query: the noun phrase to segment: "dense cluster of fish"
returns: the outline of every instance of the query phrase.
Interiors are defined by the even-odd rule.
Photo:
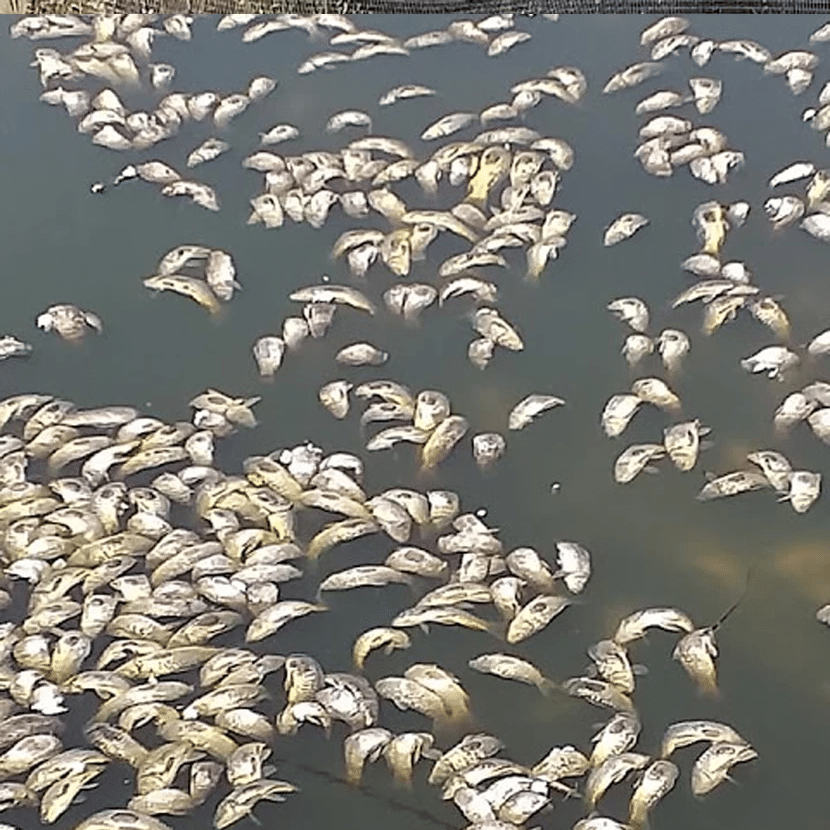
[[[280,801],[297,787],[274,777],[266,763],[275,735],[293,735],[306,722],[331,733],[336,720],[349,727],[343,745],[347,781],[359,783],[364,765],[383,756],[397,781],[408,786],[419,758],[435,760],[430,777],[474,824],[496,820],[519,826],[551,802],[554,793],[579,794],[561,779],[586,776],[585,800],[592,810],[607,788],[633,770],[645,770],[631,797],[629,822],[639,827],[651,807],[674,786],[679,770],[665,758],[675,747],[706,739],[712,744],[691,772],[695,792],[705,793],[724,780],[730,765],[756,757],[753,749],[726,725],[693,722],[669,727],[660,758],[630,753],[640,731],[632,699],[635,672],[626,650],[652,626],[683,633],[672,655],[707,693],[716,693],[714,626],[697,629],[685,613],[673,608],[644,609],[621,619],[614,636],[589,648],[593,672],[557,683],[517,655],[487,652],[469,662],[472,670],[536,685],[545,695],[561,692],[619,712],[597,737],[590,759],[573,747],[557,747],[530,769],[495,757],[504,744],[476,731],[470,698],[455,676],[435,664],[412,663],[401,676],[366,679],[366,659],[376,649],[406,649],[412,643],[406,629],[455,624],[517,644],[540,632],[585,588],[591,574],[591,555],[575,541],[556,543],[556,569],[532,547],[505,552],[495,530],[476,515],[461,513],[460,497],[449,491],[396,488],[369,498],[362,488],[363,464],[357,456],[303,445],[244,460],[244,475],[225,475],[213,465],[213,439],[231,434],[235,425],[254,426],[251,400],[209,390],[193,399],[194,422],[167,424],[120,405],[83,411],[67,400],[29,394],[1,401],[0,523],[3,533],[5,604],[9,608],[19,582],[29,583],[25,620],[1,626],[5,684],[0,790],[4,807],[38,806],[43,823],[55,822],[112,761],[135,769],[135,794],[124,808],[102,810],[79,823],[79,828],[161,830],[156,815],[185,815],[216,795],[214,825],[224,828],[247,816],[261,799]],[[354,673],[325,672],[313,655],[274,653],[273,639],[289,622],[327,610],[324,593],[400,584],[421,597],[382,627],[367,629],[353,644]],[[380,564],[367,563],[327,573],[311,599],[284,598],[282,593],[325,553],[342,544],[380,532],[397,545]],[[60,738],[73,695],[96,694],[100,704],[84,729],[88,747],[66,748]],[[380,725],[383,700],[427,717],[432,731],[394,734]],[[416,416],[444,424],[449,405],[438,393],[424,392],[414,402]],[[221,636],[244,626],[246,644],[265,643],[266,651],[215,645]],[[544,405],[523,400],[512,415],[514,429],[528,422]],[[274,695],[263,681],[277,671],[284,671],[284,699],[273,712]],[[461,742],[441,753],[433,742],[462,733]],[[194,521],[173,525],[173,514],[191,509]],[[395,387],[391,382],[367,383],[366,394]],[[422,546],[438,532],[430,549],[410,545],[416,528]],[[320,526],[316,512],[344,517]],[[471,604],[496,612],[487,617],[465,610]],[[133,733],[151,723],[156,735],[138,738]],[[146,469],[155,477],[145,486],[133,482]],[[197,671],[199,680],[170,679]]]
[[[214,464],[214,442],[255,424],[256,397],[235,397],[210,388],[192,400],[193,419],[169,424],[122,405],[83,410],[69,401],[31,393],[0,401],[0,602],[12,613],[26,582],[25,618],[0,624],[4,696],[0,702],[0,809],[36,807],[44,824],[57,822],[112,762],[133,768],[133,797],[81,821],[75,830],[169,830],[157,815],[183,816],[207,804],[220,830],[249,815],[261,800],[280,801],[298,790],[268,763],[273,741],[310,724],[341,738],[346,781],[360,786],[366,764],[384,759],[395,782],[410,788],[417,763],[433,762],[427,778],[476,830],[520,828],[560,798],[582,798],[586,813],[573,830],[639,829],[681,776],[673,751],[702,741],[709,745],[691,766],[691,791],[705,796],[759,753],[731,725],[706,719],[672,723],[653,753],[636,750],[642,723],[635,704],[636,677],[646,669],[630,660],[650,627],[679,634],[671,654],[702,695],[718,698],[716,633],[738,603],[712,625],[698,626],[677,607],[644,608],[627,615],[564,680],[520,655],[516,646],[548,628],[589,584],[594,557],[577,541],[558,541],[547,551],[524,546],[507,551],[483,510],[469,513],[455,491],[396,487],[369,494],[360,457],[308,443],[245,459],[241,473],[225,473]],[[480,112],[452,111],[421,127],[422,147],[372,132],[381,110],[438,91],[415,82],[392,87],[377,100],[378,113],[345,108],[327,118],[325,132],[366,131],[332,150],[289,151],[301,131],[286,121],[264,130],[242,167],[264,175],[262,191],[251,198],[247,225],[283,229],[287,219],[321,230],[335,207],[361,225],[342,231],[331,248],[332,261],[344,259],[356,286],[312,278],[287,296],[297,307],[273,334],[258,336],[250,351],[261,379],[271,379],[308,338],[323,339],[340,313],[362,312],[368,325],[386,312],[414,325],[428,309],[468,294],[469,362],[484,370],[499,347],[518,353],[526,347],[520,329],[497,308],[501,286],[482,275],[483,268],[512,269],[505,248],[521,249],[527,282],[538,280],[564,247],[576,216],[559,204],[560,185],[576,159],[570,143],[527,125],[542,102],[576,107],[589,89],[581,69],[563,65],[515,84]],[[696,335],[709,337],[742,314],[762,324],[774,342],[740,360],[741,369],[782,382],[830,352],[830,330],[794,345],[782,297],[765,293],[744,261],[723,261],[724,246],[745,224],[751,204],[712,199],[692,211],[698,248],[679,265],[696,279],[667,305],[670,314],[691,303],[703,303],[700,332],[667,326],[639,296],[614,296],[605,308],[629,328],[621,353],[637,377],[605,403],[599,422],[607,438],[620,437],[644,403],[667,415],[661,437],[626,447],[613,463],[613,480],[626,485],[665,458],[681,473],[695,471],[712,429],[685,409],[677,391]],[[274,77],[254,76],[244,92],[171,92],[175,67],[150,61],[154,38],[169,36],[188,42],[195,19],[187,15],[111,14],[87,20],[65,14],[23,18],[11,24],[11,37],[85,39],[74,50],[34,50],[45,103],[63,107],[97,146],[140,154],[177,135],[185,123],[207,122],[214,130],[187,155],[188,169],[226,154],[229,124],[278,88]],[[634,156],[649,175],[668,178],[681,166],[709,186],[723,185],[746,161],[718,128],[665,112],[691,106],[703,117],[715,110],[725,90],[720,78],[689,76],[687,89],[647,89],[683,51],[702,69],[717,52],[757,63],[766,75],[782,75],[795,96],[809,89],[820,58],[802,49],[775,55],[754,40],[716,40],[692,34],[689,20],[671,15],[648,26],[640,36],[648,58],[614,73],[601,92],[646,94],[633,108],[643,122]],[[466,661],[466,668],[615,712],[585,747],[555,746],[535,764],[500,757],[505,743],[480,729],[463,678],[436,664],[414,662],[396,676],[376,671],[374,651],[406,650],[430,626],[457,626],[481,633],[491,647]],[[531,39],[511,13],[451,22],[446,28],[399,39],[335,14],[227,14],[217,29],[240,29],[245,44],[279,31],[302,31],[315,46],[326,36],[332,49],[313,53],[296,68],[299,76],[337,65],[457,42],[476,44],[494,58]],[[414,443],[424,472],[439,466],[475,428],[475,413],[457,414],[444,391],[411,389],[394,379],[337,378],[317,389],[317,400],[336,419],[348,418],[355,398],[365,403],[359,426],[383,425],[365,444],[368,452]],[[335,592],[397,585],[407,596],[392,618],[377,620],[354,640],[350,666],[282,648],[284,626],[336,608]],[[149,290],[179,293],[216,315],[241,287],[230,252],[192,242],[169,250],[143,283]],[[772,176],[762,210],[776,232],[794,224],[830,243],[830,169],[797,159]],[[801,514],[821,496],[821,474],[797,466],[776,449],[748,452],[748,468],[707,477],[696,498],[706,501],[769,488]],[[137,178],[217,212],[220,197],[211,185],[184,177],[161,159],[136,158],[94,194]],[[772,416],[781,437],[803,420],[824,444],[830,435],[830,383],[814,380],[786,396]],[[73,342],[104,326],[97,315],[67,302],[49,307],[35,319],[38,327]],[[367,332],[332,355],[336,365],[362,370],[391,360]],[[566,401],[549,393],[532,393],[506,413],[505,431],[517,431]],[[649,217],[631,208],[601,231],[605,248],[654,233]],[[99,699],[79,746],[64,745],[64,721],[74,715],[73,697],[90,691]],[[507,451],[505,434],[488,430],[469,438],[477,467],[490,469]],[[634,773],[625,823],[596,813],[605,792]],[[464,244],[437,265],[435,278],[408,279],[441,234]],[[830,137],[830,81],[802,119]],[[161,97],[150,110],[129,112],[112,86],[132,91],[149,86]],[[364,560],[330,568],[328,552],[358,539]],[[421,731],[390,731],[392,707],[425,717]],[[30,354],[31,345],[11,335],[0,338],[0,359]],[[812,34],[811,44],[830,42],[830,23]],[[92,78],[109,85],[94,92],[74,87]],[[407,205],[396,187],[424,196]],[[816,615],[830,625],[830,605]]]
[[[357,398],[370,401],[360,418],[360,424],[363,429],[370,423],[396,421],[411,422],[406,424],[384,428],[367,441],[366,450],[371,451],[390,449],[402,442],[411,443],[421,447],[421,470],[432,469],[448,457],[469,430],[468,418],[452,414],[450,399],[438,390],[423,390],[415,395],[406,386],[391,380],[372,380],[356,386],[347,380],[335,380],[324,385],[319,391],[319,400],[334,417],[342,419],[348,415],[351,404],[348,396],[353,392]],[[522,429],[543,413],[559,405],[565,405],[565,400],[552,395],[532,394],[519,401],[508,414],[507,427],[511,432]],[[481,470],[491,467],[504,453],[507,445],[504,436],[495,432],[477,433],[472,438],[472,451],[475,462]],[[340,351],[353,350],[365,351],[375,348],[365,344],[355,344]]]

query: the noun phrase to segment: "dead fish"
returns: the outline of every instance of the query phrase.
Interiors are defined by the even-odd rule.
[[[616,318],[628,324],[634,331],[641,332],[645,332],[648,327],[649,321],[649,312],[645,302],[638,298],[634,297],[627,297],[614,300],[607,305],[607,309],[612,312]]]
[[[824,242],[830,242],[830,216],[823,213],[815,213],[803,219],[799,226],[806,231],[812,236]]]
[[[330,413],[339,419],[345,418],[349,411],[350,402],[349,404],[348,393],[353,389],[353,384],[344,380],[337,380],[324,385],[319,391],[318,396],[320,401]]]
[[[804,214],[804,203],[796,196],[775,196],[764,201],[764,212],[774,228],[784,228],[801,218]]]
[[[467,420],[463,416],[449,415],[437,426],[422,447],[421,456],[421,469],[426,470],[431,469],[445,459],[460,440],[464,437],[469,427]]]
[[[591,766],[595,768],[599,766],[610,757],[621,755],[629,750],[635,745],[641,730],[641,724],[636,715],[624,712],[618,712],[611,719],[592,739],[594,747],[590,760]]]
[[[635,685],[634,676],[634,671],[625,648],[613,640],[606,640],[597,642],[588,649],[588,654],[595,667],[595,671],[601,679],[610,683],[626,695],[633,694]]]
[[[812,162],[799,161],[791,164],[774,175],[769,182],[769,187],[774,188],[782,184],[790,183],[813,175],[817,171],[815,166]]]
[[[220,300],[227,302],[231,300],[235,291],[242,288],[236,277],[236,270],[231,256],[226,252],[219,250],[212,250],[207,260],[205,274],[206,281],[213,292]]]
[[[657,378],[642,378],[633,382],[631,392],[645,402],[672,413],[678,411],[681,405],[679,398],[668,386],[665,382]]]
[[[811,401],[803,392],[794,392],[784,399],[776,410],[772,420],[776,432],[780,435],[785,435],[793,426],[799,422],[813,417],[812,413],[816,406],[815,401]],[[815,413],[816,417],[810,422],[810,427],[820,438],[823,431],[830,439],[830,432],[825,427],[825,416]]]
[[[747,298],[743,295],[730,295],[716,297],[709,302],[704,313],[702,328],[702,334],[709,336],[721,326],[727,322],[736,319],[738,311],[745,306]]]
[[[387,655],[396,649],[405,649],[410,647],[411,641],[406,632],[393,628],[372,628],[360,635],[355,641],[353,648],[353,661],[356,668],[362,670],[367,656],[372,651],[382,648]]]
[[[632,236],[640,229],[648,224],[649,220],[640,214],[632,213],[626,213],[617,218],[605,231],[604,240],[604,244],[606,247],[614,245]]]
[[[285,343],[281,338],[274,336],[265,336],[258,339],[253,346],[253,353],[259,372],[262,377],[270,378],[274,375],[281,365],[285,350]]]
[[[667,37],[662,39],[653,46],[650,56],[653,61],[660,61],[669,56],[677,53],[679,49],[695,45],[700,38],[697,36],[686,33]]]
[[[88,328],[93,328],[101,334],[103,327],[100,319],[95,313],[84,311],[72,304],[57,304],[49,307],[36,318],[37,327],[46,332],[54,330],[62,338],[70,342],[76,342],[82,339]]]
[[[646,80],[659,74],[664,70],[662,64],[655,62],[643,62],[629,66],[612,76],[605,85],[602,91],[606,94],[633,87],[638,85]]]
[[[164,186],[160,194],[169,197],[179,197],[184,196],[189,198],[196,204],[204,208],[215,212],[219,210],[220,206],[217,194],[213,188],[200,182],[182,180],[178,180]]]
[[[219,301],[211,290],[206,281],[196,278],[183,276],[178,274],[164,275],[159,274],[142,280],[144,285],[154,291],[172,291],[193,300],[205,308],[212,314],[218,313],[220,309]]]
[[[633,714],[634,710],[633,704],[629,698],[610,683],[586,677],[577,677],[564,681],[561,685],[561,690],[570,695],[585,700],[595,706],[611,708],[616,710]]]
[[[648,470],[651,461],[660,459],[666,454],[662,444],[635,444],[625,449],[616,460],[614,466],[614,477],[616,482],[624,484],[631,481],[644,470]]]
[[[555,396],[539,394],[531,394],[515,405],[508,416],[508,429],[513,430],[522,429],[544,412],[557,406],[566,404],[564,400]]]
[[[563,579],[568,590],[574,594],[581,593],[591,575],[591,558],[589,552],[576,542],[556,542],[558,571],[553,576]]]
[[[666,759],[659,759],[651,763],[643,774],[632,795],[629,808],[629,817],[628,824],[633,828],[638,828],[643,826],[647,820],[649,810],[673,788],[679,774],[679,770],[676,765]]]
[[[662,361],[669,372],[677,372],[690,348],[690,342],[688,336],[682,331],[675,329],[664,329],[657,339],[658,348]]]
[[[290,124],[278,124],[267,131],[259,134],[261,146],[269,146],[292,140],[299,138],[300,134],[299,130],[294,126]]]
[[[626,362],[630,366],[635,366],[648,355],[654,351],[654,341],[649,337],[644,334],[636,334],[630,334],[626,337],[621,350]]]
[[[561,597],[548,595],[535,598],[525,605],[509,623],[506,635],[506,641],[511,644],[521,642],[545,628],[555,617],[571,604],[571,600]]]
[[[738,736],[738,741],[724,740],[717,740],[699,756],[692,768],[691,784],[693,794],[698,797],[709,793],[725,780],[731,780],[728,773],[732,766],[738,763],[754,760],[758,757],[757,751],[747,744]]]
[[[345,110],[332,115],[327,122],[325,128],[326,132],[331,133],[336,133],[349,126],[366,127],[370,130],[372,129],[372,120],[365,112],[354,110]]]
[[[505,438],[497,433],[482,433],[474,436],[472,440],[473,450],[473,456],[477,466],[481,469],[489,468],[497,460],[502,456],[506,448]]]
[[[799,362],[799,356],[783,346],[770,346],[762,349],[753,355],[741,361],[741,367],[751,373],[766,373],[770,379],[781,379],[782,374],[796,366]]]
[[[490,43],[486,54],[490,57],[497,56],[503,54],[516,45],[527,41],[531,39],[531,35],[525,32],[515,31],[508,31],[496,36]]]
[[[459,112],[446,115],[426,128],[421,135],[421,139],[425,141],[429,141],[448,136],[468,127],[475,122],[478,118],[476,114],[472,113]]]
[[[644,29],[640,37],[640,44],[644,46],[649,45],[654,42],[668,37],[681,34],[687,30],[691,24],[688,19],[677,16],[668,16],[662,18]]]
[[[0,360],[4,360],[11,357],[20,357],[29,355],[32,351],[32,346],[10,335],[0,337]]]
[[[601,424],[606,435],[613,438],[619,436],[626,428],[636,413],[643,401],[637,394],[622,394],[612,396],[606,404],[601,416]]]
[[[688,97],[678,92],[670,90],[663,90],[649,95],[638,103],[635,109],[635,114],[644,114],[680,106],[687,102]]]
[[[790,487],[789,492],[779,497],[779,501],[789,501],[796,513],[805,513],[819,497],[822,477],[820,473],[807,471],[793,471],[790,476]]]
[[[713,721],[703,720],[694,720],[692,721],[683,721],[672,724],[665,730],[661,745],[660,757],[669,757],[675,749],[681,748],[702,741],[708,741],[710,744],[724,742],[747,745],[743,738],[731,727],[725,724]]]
[[[643,637],[647,629],[651,627],[658,627],[667,631],[683,631],[690,634],[695,628],[694,624],[686,614],[678,609],[658,607],[645,609],[634,612],[621,620],[613,637],[614,641],[622,645]]]
[[[409,321],[417,320],[421,312],[432,304],[438,296],[438,290],[429,284],[423,283],[412,283],[407,285],[399,284],[393,285],[384,294],[384,300],[388,308],[395,313],[399,314]]]
[[[327,303],[348,305],[356,309],[365,311],[371,315],[375,313],[375,307],[362,292],[350,287],[331,284],[321,284],[298,290],[289,295],[289,299],[295,302],[299,302],[315,304],[320,303]]]
[[[495,653],[493,654],[483,654],[476,658],[468,661],[468,666],[476,671],[505,679],[512,680],[536,686],[543,695],[550,695],[556,688],[556,684],[546,678],[536,666],[520,658],[507,654]]]
[[[512,351],[521,351],[525,348],[523,341],[517,330],[501,316],[497,310],[492,308],[480,308],[473,314],[473,328],[481,335],[496,344]]]
[[[765,64],[770,61],[772,56],[769,50],[754,41],[746,39],[732,40],[722,41],[717,44],[717,48],[721,51],[730,53],[736,56],[736,60],[748,59],[756,63]]]
[[[431,390],[421,390],[414,401],[413,414],[413,424],[416,428],[428,431],[434,430],[451,412],[451,405],[448,397],[439,391]]]
[[[416,97],[436,95],[436,91],[428,87],[414,84],[409,84],[395,87],[382,95],[378,102],[380,106],[388,106],[398,101]]]
[[[331,574],[323,580],[318,588],[318,594],[327,591],[334,591],[349,590],[365,586],[382,587],[394,583],[412,586],[412,578],[407,574],[402,573],[393,568],[381,565],[366,565],[351,568]]]
[[[765,488],[770,486],[770,482],[764,474],[749,471],[735,471],[710,480],[701,490],[696,497],[698,501],[704,501],[736,495],[742,493]]]
[[[341,349],[335,356],[335,360],[339,363],[351,366],[374,366],[381,365],[388,360],[389,354],[380,350],[368,343],[355,343]]]
[[[700,114],[707,114],[712,111],[719,101],[722,93],[723,82],[717,79],[705,78],[690,78],[689,82],[694,98],[696,108]]]
[[[673,425],[664,429],[664,444],[666,451],[676,468],[682,472],[687,472],[694,468],[700,448],[700,438],[710,432],[709,428],[701,426],[699,420],[695,420]]]
[[[790,325],[786,314],[777,301],[769,296],[751,301],[747,306],[751,314],[760,322],[767,326],[782,340],[788,340],[790,335]]]
[[[186,165],[190,168],[194,167],[212,160],[230,149],[230,145],[226,142],[215,138],[208,138],[200,145],[188,155]]]

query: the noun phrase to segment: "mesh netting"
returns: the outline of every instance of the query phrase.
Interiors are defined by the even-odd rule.
[[[664,0],[656,2],[638,2],[634,0],[537,0],[533,2],[502,2],[495,0],[162,0],[11,0],[14,10],[29,14],[62,13],[142,12],[239,13],[243,12],[312,14],[317,13],[445,13],[475,15],[508,12],[533,15],[543,13],[648,13],[671,14],[702,13],[825,13],[830,11],[830,0],[713,0],[709,2],[690,0]]]

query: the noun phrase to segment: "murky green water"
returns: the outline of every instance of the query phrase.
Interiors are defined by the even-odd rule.
[[[543,632],[515,649],[557,680],[581,673],[588,645],[612,632],[619,616],[647,605],[678,605],[702,625],[715,620],[740,592],[749,567],[755,567],[751,593],[719,635],[722,700],[701,700],[671,654],[675,637],[658,632],[633,648],[650,672],[637,683],[636,702],[643,721],[640,750],[655,751],[664,726],[676,720],[710,718],[731,723],[758,749],[760,759],[735,770],[738,781],[697,802],[688,789],[694,749],[677,753],[682,779],[652,816],[653,829],[822,827],[827,812],[826,759],[830,689],[830,637],[813,615],[830,596],[830,525],[826,495],[803,517],[766,492],[704,505],[693,500],[706,471],[727,472],[751,449],[778,448],[798,467],[829,473],[828,450],[801,424],[787,440],[774,435],[771,414],[786,394],[827,373],[826,365],[812,363],[783,385],[744,373],[738,361],[774,340],[748,316],[705,339],[699,334],[700,305],[670,310],[670,299],[689,283],[678,262],[697,249],[690,214],[701,201],[747,199],[754,208],[744,228],[729,235],[723,259],[745,260],[763,291],[782,296],[800,344],[830,322],[830,257],[826,248],[794,227],[773,235],[761,211],[770,175],[797,158],[824,165],[828,150],[800,117],[828,76],[822,63],[812,88],[799,99],[757,66],[718,55],[701,71],[687,57],[669,58],[666,74],[634,91],[604,97],[598,92],[614,70],[645,57],[637,45],[646,17],[580,16],[520,22],[534,39],[493,60],[475,45],[459,44],[297,76],[296,65],[325,46],[298,32],[278,33],[246,46],[237,31],[215,32],[215,19],[198,20],[191,43],[159,38],[153,59],[176,65],[175,91],[241,91],[256,73],[279,78],[278,90],[232,123],[229,153],[195,172],[218,191],[223,210],[216,214],[159,195],[154,186],[133,182],[97,198],[88,192],[91,182],[109,179],[133,157],[93,146],[61,110],[43,105],[30,42],[0,35],[0,214],[3,291],[0,329],[34,343],[33,357],[0,366],[2,396],[33,390],[69,397],[83,406],[130,403],[167,420],[189,418],[187,401],[209,385],[241,396],[260,395],[259,427],[219,443],[218,464],[236,471],[245,457],[311,439],[327,450],[363,450],[357,414],[337,423],[316,401],[319,385],[336,378],[392,377],[417,389],[440,388],[476,432],[505,429],[508,410],[532,391],[560,394],[568,403],[508,439],[508,454],[490,474],[477,471],[465,442],[428,482],[419,477],[412,448],[363,454],[368,493],[390,486],[457,488],[467,509],[485,507],[507,550],[529,544],[549,556],[555,540],[578,540],[594,554],[594,573],[583,599]],[[565,249],[535,286],[522,281],[524,262],[497,274],[502,312],[525,336],[524,353],[500,352],[482,374],[464,356],[471,334],[464,302],[427,310],[416,328],[390,316],[339,312],[330,335],[289,356],[271,385],[260,382],[249,348],[296,309],[287,294],[327,273],[335,283],[349,281],[346,264],[328,259],[333,240],[350,227],[386,227],[380,216],[351,221],[335,208],[323,230],[290,223],[277,231],[245,226],[249,199],[260,191],[260,175],[239,165],[257,147],[257,133],[283,121],[296,124],[303,137],[284,152],[340,148],[349,138],[322,130],[333,111],[363,108],[375,118],[375,133],[405,139],[423,157],[434,150],[416,136],[446,111],[476,111],[509,97],[509,86],[562,64],[577,64],[588,77],[589,92],[576,108],[550,98],[527,114],[527,125],[573,144],[577,162],[564,179],[555,204],[579,215]],[[659,411],[644,409],[617,442],[603,437],[598,416],[610,394],[625,391],[633,378],[619,351],[626,332],[604,309],[610,298],[641,296],[651,307],[654,333],[671,324],[690,333],[693,348],[676,386],[687,414],[712,427],[713,446],[689,475],[668,466],[625,487],[613,484],[612,462],[626,444],[657,440],[668,421]],[[436,627],[428,637],[415,631],[411,651],[370,658],[368,677],[400,674],[412,662],[435,662],[456,673],[470,694],[482,728],[505,739],[508,757],[531,764],[557,743],[585,748],[604,714],[576,700],[541,698],[535,690],[471,672],[466,661],[495,645],[483,634]],[[296,764],[340,775],[342,730],[329,742],[308,727],[275,747],[280,775],[301,785],[302,793],[277,806],[260,805],[256,812],[265,827],[464,827],[464,818],[420,778],[412,797],[395,793],[383,765],[367,769],[367,792],[355,792]],[[668,180],[647,176],[633,157],[639,123],[633,105],[651,90],[684,87],[695,74],[723,78],[724,98],[711,115],[693,119],[722,129],[748,162],[725,186],[710,188],[681,170]],[[353,637],[410,604],[405,588],[331,594],[331,611],[295,622],[270,641],[279,652],[308,651],[330,671],[348,671]],[[185,242],[230,251],[244,287],[217,321],[183,298],[151,294],[141,285],[166,250]],[[714,38],[753,37],[775,53],[805,46],[820,19],[795,16],[696,17],[692,30]],[[106,332],[73,348],[34,329],[35,315],[55,302],[73,302],[102,316]],[[324,556],[318,573],[286,586],[285,597],[312,597],[318,578],[351,565],[382,561],[392,543],[370,537]],[[127,803],[122,769],[110,769],[99,788],[59,821],[62,830],[97,809]],[[192,149],[210,134],[210,121],[186,125],[178,137],[135,159],[160,158],[180,169]],[[333,353],[354,339],[368,339],[393,355],[381,369],[338,368]],[[608,250],[601,243],[603,229],[624,210],[644,213],[652,223],[631,240]],[[374,16],[357,24],[403,35],[446,26],[445,18]],[[436,282],[438,263],[464,247],[445,233],[413,269],[412,279]],[[378,96],[404,81],[434,86],[440,94],[378,109]],[[580,804],[568,801],[530,824],[567,828],[581,816]],[[426,728],[426,720],[383,703],[381,722],[393,730]],[[629,786],[613,788],[601,806],[604,814],[624,818]],[[368,292],[376,301],[393,279],[379,265],[369,271]],[[429,205],[414,182],[394,187],[409,204]],[[209,826],[210,812],[168,822],[182,828]],[[129,109],[150,108],[160,95],[123,96]],[[442,187],[437,204],[450,205],[460,192]],[[434,816],[420,816],[389,804],[389,797]],[[29,814],[8,817],[24,829],[34,825]]]

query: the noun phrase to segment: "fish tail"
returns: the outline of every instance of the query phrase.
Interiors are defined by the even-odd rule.
[[[536,685],[540,692],[546,697],[552,696],[559,690],[559,686],[555,682],[550,680],[547,678],[542,678]]]
[[[699,681],[698,689],[701,696],[712,700],[721,700],[721,693],[715,678],[706,678]]]
[[[488,622],[484,630],[491,635],[503,643],[506,637],[507,630],[509,625],[509,621],[505,620]]]
[[[643,800],[632,800],[630,807],[629,818],[627,823],[630,828],[636,828],[636,830],[643,830],[647,827],[648,813],[648,806]]]
[[[467,728],[467,724],[460,719],[455,718],[447,714],[440,714],[433,721],[433,731],[436,738],[439,742],[450,744],[455,742],[466,733]]]
[[[454,729],[458,730],[459,734],[467,734],[475,732],[478,726],[477,719],[469,707],[465,704],[453,707],[449,715],[449,719]]]
[[[317,566],[317,561],[319,557],[324,551],[316,546],[309,546],[306,552],[306,558],[311,566],[312,562],[316,568]]]

